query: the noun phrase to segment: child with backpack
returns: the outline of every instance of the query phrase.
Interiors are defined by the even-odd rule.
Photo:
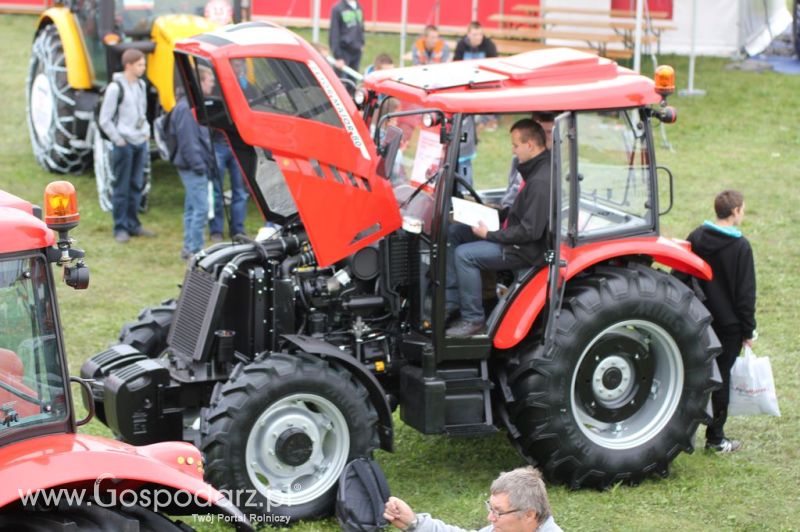
[[[144,228],[138,218],[138,210],[144,185],[145,157],[149,157],[149,144],[150,129],[146,115],[147,101],[145,83],[141,79],[145,72],[146,65],[144,53],[136,49],[128,49],[122,55],[123,72],[115,73],[105,92],[99,113],[98,125],[104,134],[114,145],[111,156],[112,168],[115,179],[112,191],[112,213],[114,225],[113,230],[115,240],[119,243],[127,243],[131,236],[143,236],[152,237],[156,234]]]

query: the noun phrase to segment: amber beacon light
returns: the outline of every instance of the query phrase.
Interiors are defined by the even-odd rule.
[[[44,220],[48,227],[59,232],[67,231],[77,226],[80,218],[78,210],[77,199],[77,195],[74,187],[70,182],[64,181],[54,181],[47,185],[44,195]]]
[[[663,65],[657,68],[654,75],[655,89],[658,94],[665,96],[672,94],[675,90],[675,71],[671,66]]]

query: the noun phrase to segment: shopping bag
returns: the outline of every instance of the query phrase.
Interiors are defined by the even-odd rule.
[[[757,357],[749,347],[745,347],[743,356],[737,358],[731,371],[730,386],[730,401],[728,409],[728,416],[765,415],[780,416],[780,412],[769,357]]]

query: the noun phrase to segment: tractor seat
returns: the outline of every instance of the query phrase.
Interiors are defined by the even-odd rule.
[[[24,373],[24,366],[18,355],[12,351],[4,348],[0,348],[0,371],[5,374],[12,377],[17,380],[22,381]]]

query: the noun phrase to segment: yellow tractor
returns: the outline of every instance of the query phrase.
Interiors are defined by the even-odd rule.
[[[87,170],[93,160],[101,207],[106,211],[111,209],[110,193],[113,180],[109,158],[111,144],[96,133],[94,110],[104,89],[114,72],[121,69],[121,55],[128,48],[138,48],[147,55],[148,117],[151,123],[158,114],[168,111],[175,105],[173,46],[177,40],[214,29],[223,23],[240,20],[242,11],[239,0],[232,3],[227,0],[66,0],[63,4],[48,9],[40,16],[35,34],[27,79],[27,118],[33,152],[39,164],[49,171],[61,174],[78,174]],[[146,205],[150,182],[150,161],[146,165],[142,208]]]

